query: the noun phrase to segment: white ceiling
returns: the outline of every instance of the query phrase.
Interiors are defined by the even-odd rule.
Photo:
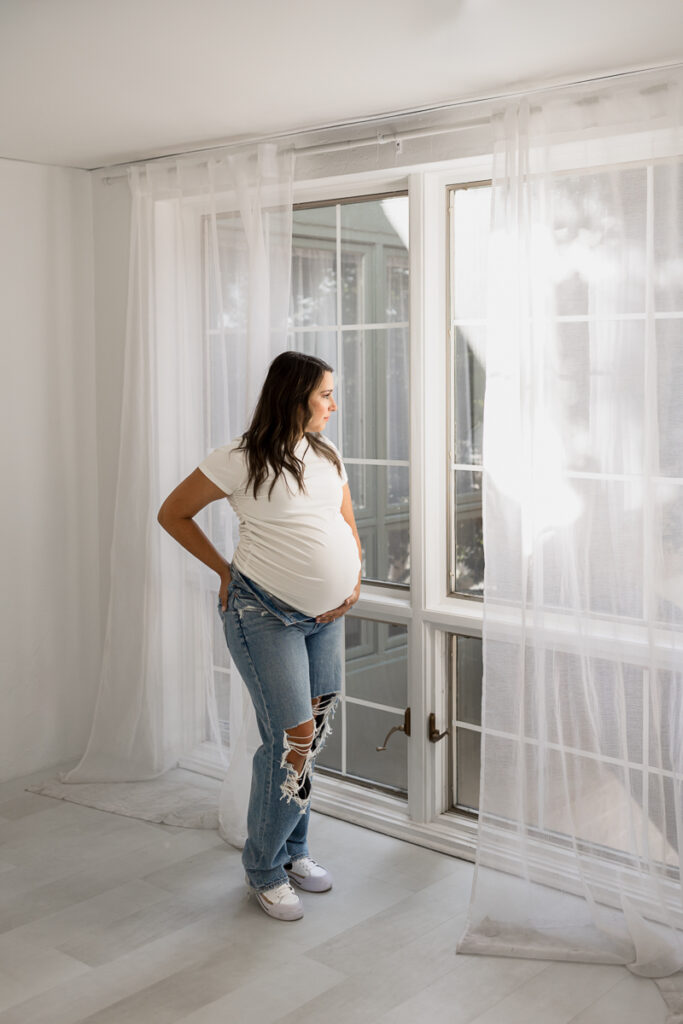
[[[525,88],[676,62],[683,59],[683,0],[336,0],[47,0],[0,0],[0,157],[90,169],[240,138],[256,137]]]

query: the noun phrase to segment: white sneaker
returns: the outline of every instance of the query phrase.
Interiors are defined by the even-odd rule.
[[[309,857],[300,857],[285,866],[289,879],[302,890],[312,892],[324,892],[332,889],[332,878],[329,872]]]
[[[253,888],[245,876],[245,882],[250,893],[256,896],[258,903],[268,915],[278,920],[291,921],[299,919],[303,916],[304,912],[302,903],[289,882],[285,882],[276,887],[265,890],[257,890]]]

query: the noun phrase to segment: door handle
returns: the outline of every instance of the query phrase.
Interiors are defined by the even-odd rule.
[[[435,713],[430,713],[428,722],[429,738],[430,742],[435,743],[439,741],[449,734],[450,728],[440,733],[436,726],[436,718]]]
[[[411,722],[410,711],[410,707],[405,709],[404,716],[404,720],[403,724],[392,727],[385,737],[383,745],[376,747],[376,751],[379,752],[385,751],[389,740],[392,735],[397,732],[404,732],[406,736],[410,737],[410,726]]]

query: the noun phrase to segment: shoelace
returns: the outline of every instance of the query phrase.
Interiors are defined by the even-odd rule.
[[[305,872],[311,872],[314,868],[318,868],[320,866],[315,861],[308,857],[302,857],[293,861],[292,868],[295,869],[300,866]]]
[[[270,890],[268,890],[262,895],[272,903],[278,903],[283,902],[286,898],[291,897],[295,899],[298,899],[290,883],[282,883],[282,885]]]

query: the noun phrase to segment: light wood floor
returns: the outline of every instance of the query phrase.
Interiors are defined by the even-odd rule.
[[[289,1024],[421,1024],[663,1024],[667,1013],[655,985],[621,968],[454,955],[469,896],[472,865],[317,814],[311,822],[312,854],[334,873],[335,889],[326,895],[303,894],[307,915],[297,923],[272,922],[246,894],[239,854],[211,831],[189,830],[144,822],[25,792],[26,784],[55,776],[55,769],[0,785],[0,1024],[266,1024],[277,1021]]]

